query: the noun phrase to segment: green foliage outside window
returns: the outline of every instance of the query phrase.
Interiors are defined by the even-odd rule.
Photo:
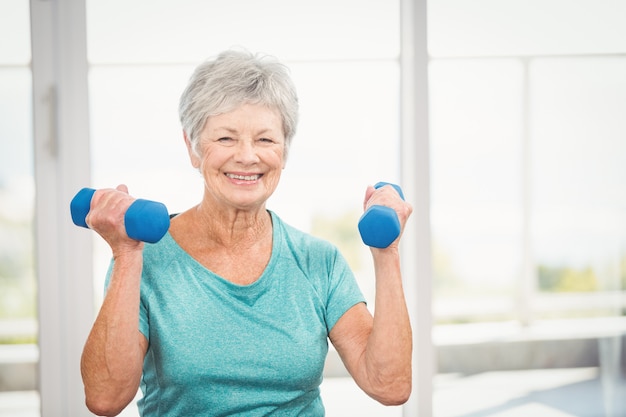
[[[355,212],[345,212],[337,216],[327,216],[318,214],[313,217],[311,233],[328,240],[337,246],[353,270],[359,270],[362,266],[360,255],[360,249],[362,245],[358,232],[357,226],[359,218],[359,213]]]
[[[600,287],[598,278],[595,272],[591,267],[587,267],[578,269],[570,267],[552,267],[543,265],[539,265],[537,270],[539,290],[549,292],[590,292],[597,291]]]

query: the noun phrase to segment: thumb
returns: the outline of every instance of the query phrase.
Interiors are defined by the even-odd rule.
[[[128,188],[125,184],[121,184],[116,187],[116,190],[123,192],[129,195]]]
[[[364,199],[363,204],[363,209],[366,210],[367,208],[367,204],[373,193],[374,193],[375,189],[372,185],[369,185],[366,190]]]

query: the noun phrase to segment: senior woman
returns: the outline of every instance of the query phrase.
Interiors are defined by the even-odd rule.
[[[198,66],[181,98],[179,110],[185,142],[191,163],[204,177],[204,194],[199,204],[174,217],[168,232],[157,244],[145,244],[127,237],[122,216],[133,200],[125,186],[95,192],[86,222],[110,244],[113,258],[107,278],[106,296],[83,351],[81,366],[88,408],[97,415],[118,415],[142,388],[143,396],[137,405],[142,416],[321,416],[325,415],[319,388],[330,339],[356,383],[369,395],[386,406],[404,403],[411,393],[411,331],[401,280],[398,239],[385,249],[371,248],[376,276],[376,313],[372,316],[345,260],[333,245],[290,227],[265,205],[278,185],[297,122],[298,105],[295,90],[285,67],[273,59],[239,51],[228,51]],[[394,208],[403,227],[413,209],[390,187],[366,188],[364,208],[376,203]]]

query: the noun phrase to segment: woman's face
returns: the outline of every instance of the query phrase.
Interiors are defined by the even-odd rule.
[[[237,209],[249,210],[261,208],[277,187],[284,164],[285,141],[281,118],[278,112],[262,105],[245,104],[232,111],[215,116],[209,117],[199,137],[200,152],[199,156],[189,149],[193,165],[200,170],[205,180],[206,192],[219,202]],[[185,142],[190,149],[189,141]]]

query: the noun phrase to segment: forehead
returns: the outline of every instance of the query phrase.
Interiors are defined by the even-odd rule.
[[[282,120],[280,114],[276,109],[258,104],[244,104],[234,109],[217,115],[207,117],[205,129],[210,131],[219,130],[223,130],[235,132],[240,132],[249,130],[258,131],[269,131],[282,134]]]

